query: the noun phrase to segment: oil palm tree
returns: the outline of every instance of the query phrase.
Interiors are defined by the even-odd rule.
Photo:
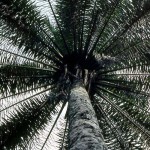
[[[50,143],[53,139],[52,134],[56,138],[55,149],[86,150],[84,149],[95,150],[146,150],[150,145],[150,114],[149,107],[150,83],[150,0],[144,0],[58,0],[54,1],[46,0],[39,0],[34,2],[30,0],[0,0],[0,7],[0,86],[1,95],[0,104],[0,149],[4,150],[19,149],[38,149],[43,150],[50,147]]]

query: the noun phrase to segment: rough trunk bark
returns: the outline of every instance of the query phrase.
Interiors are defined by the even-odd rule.
[[[104,142],[103,135],[102,137],[101,131],[99,127],[95,112],[90,101],[90,99],[86,90],[83,86],[82,82],[78,81],[79,82],[74,83],[71,90],[69,100],[69,150],[107,150],[107,148]]]

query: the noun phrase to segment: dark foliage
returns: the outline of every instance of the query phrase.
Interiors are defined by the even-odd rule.
[[[68,134],[67,105],[69,92],[71,85],[75,79],[81,79],[90,96],[93,107],[94,108],[108,148],[114,150],[131,150],[135,149],[142,150],[147,150],[150,146],[150,47],[150,0],[57,0],[53,3],[49,0],[38,0],[34,2],[30,0],[0,0],[0,89],[1,93],[0,106],[0,149],[41,149],[49,148],[48,142],[52,140],[51,136],[57,127],[58,122],[63,122],[61,126],[54,135],[59,139],[55,142],[60,145],[54,148],[62,150],[67,149],[68,142],[67,138]],[[40,8],[44,10],[46,14],[42,15]],[[42,138],[43,140],[39,142],[38,138],[42,135],[43,132]],[[48,15],[50,11],[51,16]]]

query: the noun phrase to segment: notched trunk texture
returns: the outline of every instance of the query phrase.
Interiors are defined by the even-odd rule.
[[[90,101],[90,99],[87,92],[85,88],[83,87],[82,82],[78,81],[74,83],[70,92],[69,105],[69,150],[107,150],[107,148],[104,142],[104,140],[100,130],[95,112]]]

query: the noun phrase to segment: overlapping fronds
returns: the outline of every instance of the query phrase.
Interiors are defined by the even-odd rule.
[[[34,56],[38,56],[39,59],[47,58],[48,59],[51,57],[52,53],[60,57],[60,55],[54,47],[57,45],[53,42],[52,37],[50,34],[51,28],[52,28],[48,22],[48,20],[44,16],[40,16],[40,13],[36,10],[36,6],[33,5],[33,2],[26,0],[27,1],[22,0],[20,1],[13,0],[9,1],[1,1],[0,6],[1,6],[0,10],[0,18],[2,22],[1,29],[2,27],[2,31],[1,35],[8,38],[8,39],[13,41],[13,43],[18,45],[20,49],[23,45],[24,47],[25,45],[24,52],[33,54]],[[51,49],[50,51],[48,50]]]
[[[17,109],[12,112],[8,117],[8,118],[3,121],[0,128],[1,133],[0,137],[1,141],[0,146],[2,150],[5,146],[6,149],[10,149],[14,148],[18,146],[26,146],[23,144],[28,144],[31,139],[38,134],[40,133],[37,131],[43,129],[48,122],[52,119],[52,114],[56,113],[58,108],[58,106],[57,105],[63,100],[57,99],[57,95],[53,93],[45,95],[41,95],[37,97],[31,98],[29,103],[29,101],[24,103]],[[28,142],[26,143],[22,142],[24,141]]]
[[[0,89],[1,93],[0,104],[0,119],[2,123],[0,125],[0,149],[47,149],[52,134],[59,121],[62,120],[63,124],[55,135],[58,139],[57,143],[60,145],[57,148],[62,150],[67,149],[68,145],[67,137],[68,133],[68,128],[67,111],[64,118],[60,118],[67,110],[65,106],[68,100],[69,92],[71,85],[75,79],[81,78],[82,79],[91,99],[92,104],[94,108],[107,145],[110,150],[119,149],[131,150],[136,149],[147,150],[150,146],[150,63],[150,0],[54,0],[37,0],[34,2],[31,0],[0,0]],[[41,144],[36,145],[40,136],[43,132]],[[49,96],[49,92],[54,94]],[[52,114],[56,114],[54,118]],[[49,12],[44,13],[39,11]]]

